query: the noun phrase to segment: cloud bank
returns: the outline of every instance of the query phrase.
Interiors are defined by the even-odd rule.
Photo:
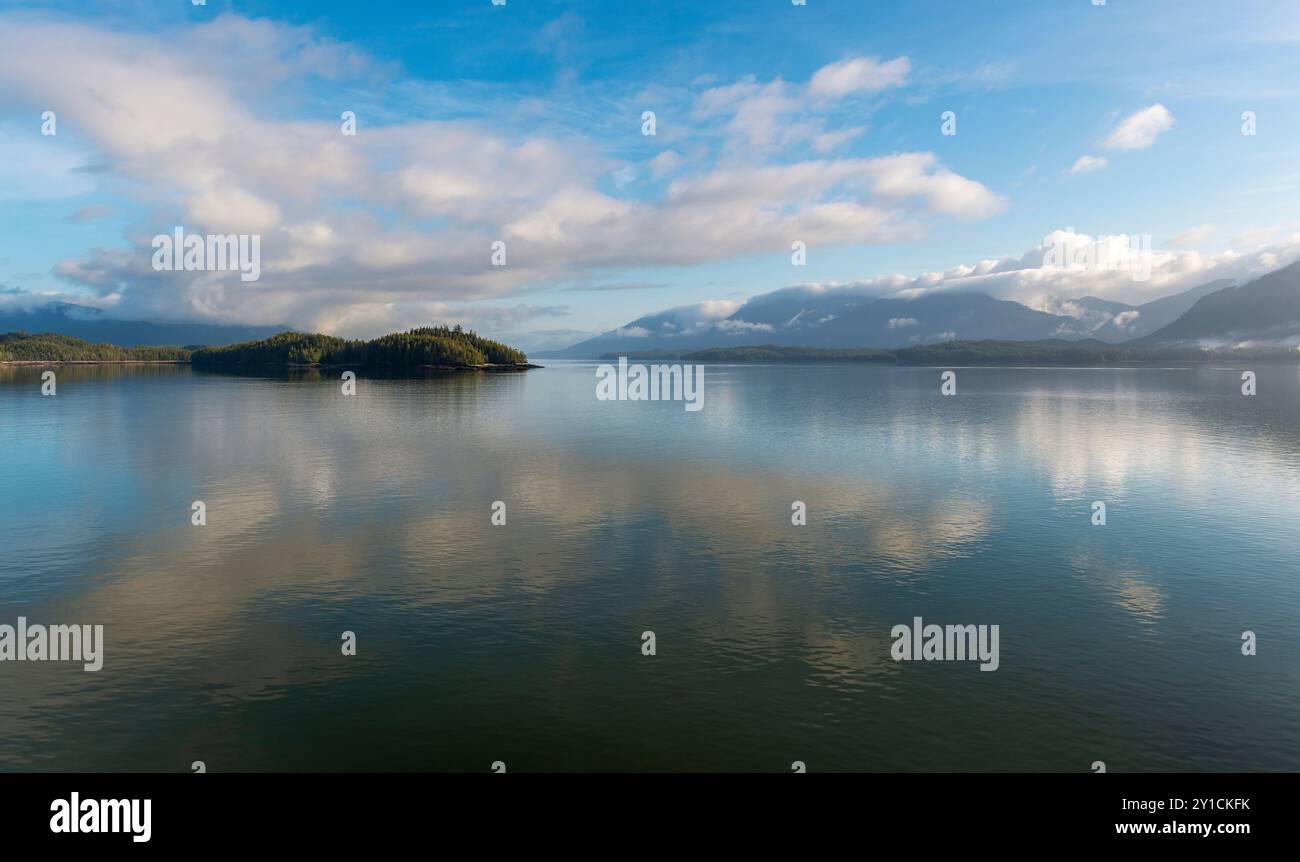
[[[694,265],[756,254],[788,253],[793,240],[819,247],[884,243],[920,237],[935,220],[981,220],[1003,209],[1004,200],[982,183],[949,170],[932,152],[904,152],[871,158],[836,158],[832,154],[854,130],[828,130],[808,106],[873,96],[907,81],[908,59],[851,58],[824,66],[805,84],[750,79],[698,91],[691,117],[725,124],[727,144],[708,158],[688,160],[651,138],[640,172],[659,180],[661,188],[620,190],[633,176],[594,140],[534,133],[501,121],[411,118],[379,123],[360,111],[355,135],[344,134],[342,116],[365,88],[391,86],[399,74],[346,45],[317,37],[310,29],[232,15],[154,37],[9,12],[0,16],[0,95],[24,116],[56,111],[60,135],[29,144],[81,155],[94,170],[82,174],[144,212],[117,244],[73,253],[55,268],[62,280],[91,295],[89,302],[120,316],[267,324],[281,323],[348,334],[369,334],[444,318],[455,303],[516,299],[542,287],[578,278],[598,279],[621,268]],[[150,239],[179,225],[189,233],[261,235],[261,278],[248,284],[229,272],[155,272]],[[766,148],[793,140],[812,141],[811,157],[780,161]],[[505,242],[507,266],[493,266],[492,248]]]

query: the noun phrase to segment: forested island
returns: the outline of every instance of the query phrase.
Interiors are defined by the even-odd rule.
[[[540,367],[528,363],[526,353],[457,327],[423,327],[370,340],[349,340],[329,335],[285,332],[266,339],[216,347],[142,347],[124,348],[107,344],[93,344],[73,337],[53,334],[8,333],[0,336],[0,363],[66,363],[175,362],[211,370],[306,367],[371,367],[393,370],[409,369],[516,370]]]
[[[393,369],[436,368],[479,368],[487,370],[508,370],[540,367],[528,363],[526,353],[460,328],[443,326],[419,328],[370,340],[350,340],[328,335],[287,332],[266,339],[218,347],[204,347],[193,352],[190,361],[195,368],[308,367],[354,366]]]
[[[1228,360],[1300,360],[1300,352],[1293,348],[1277,347],[1240,349],[1158,345],[1110,344],[1098,341],[1075,341],[1057,340],[1026,342],[982,340],[978,341],[956,341],[894,349],[860,348],[829,349],[797,347],[757,346],[718,348],[677,353],[660,350],[629,354],[628,359],[647,360],[676,360],[694,362],[860,362],[919,365],[1003,365],[1084,366],[1133,365],[1166,362],[1182,363]],[[618,354],[605,354],[601,360],[618,359]]]

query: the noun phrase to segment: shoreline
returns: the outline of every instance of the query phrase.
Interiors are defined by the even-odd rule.
[[[1217,357],[1200,360],[1131,360],[1109,363],[1031,361],[1019,362],[1002,359],[983,361],[960,359],[944,362],[938,359],[916,360],[847,360],[825,359],[753,359],[652,358],[629,356],[628,361],[646,364],[667,363],[684,363],[705,365],[788,366],[849,366],[903,368],[967,368],[1088,369],[1191,368],[1223,363],[1300,364],[1300,359],[1273,357]],[[617,359],[602,358],[570,358],[553,360],[560,361],[609,364]]]
[[[473,371],[496,372],[521,371],[545,368],[532,363],[506,364],[444,365],[385,366],[381,365],[349,364],[332,364],[312,363],[308,364],[216,366],[201,365],[195,366],[191,363],[187,363],[199,370],[210,371],[236,371],[240,372],[259,370],[338,370],[358,369],[375,370],[388,372],[433,371],[443,372],[452,371]]]
[[[0,360],[0,366],[35,366],[58,365],[190,365],[189,360]]]
[[[543,366],[525,362],[521,363],[498,364],[488,363],[472,365],[430,365],[398,366],[376,366],[349,364],[324,364],[320,363],[304,364],[289,364],[284,366],[272,365],[265,367],[276,368],[282,367],[290,369],[323,369],[376,368],[395,371],[424,370],[443,371],[518,371],[543,368]]]
[[[823,365],[910,368],[1012,368],[1035,369],[1091,369],[1192,368],[1221,363],[1251,362],[1273,364],[1290,364],[1299,360],[1280,356],[1218,356],[1195,359],[1131,359],[1109,363],[1032,360],[1016,361],[1003,358],[974,361],[967,357],[944,362],[937,357],[923,360],[803,358],[743,358],[639,356],[626,356],[630,362],[653,363],[690,362],[703,365],[803,366]],[[546,366],[529,362],[516,364],[381,366],[346,364],[286,364],[223,366],[194,365],[190,360],[106,360],[0,360],[0,367],[93,366],[187,366],[200,371],[243,373],[254,371],[290,371],[366,369],[390,373],[411,372],[468,372],[503,373],[542,369]],[[558,361],[601,363],[616,361],[611,357],[567,358]]]
[[[493,372],[520,371],[545,368],[534,363],[507,364],[455,365],[425,365],[394,367],[385,366],[302,364],[227,367],[195,366],[188,360],[0,360],[0,366],[98,365],[184,365],[204,370],[219,371],[276,370],[324,370],[358,368],[379,368],[386,371],[478,371]]]

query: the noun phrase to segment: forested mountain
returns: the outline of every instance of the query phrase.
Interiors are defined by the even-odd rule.
[[[1300,342],[1300,261],[1263,276],[1242,286],[1223,289],[1200,298],[1182,317],[1141,340],[1154,343],[1230,344],[1271,342],[1295,344]]]

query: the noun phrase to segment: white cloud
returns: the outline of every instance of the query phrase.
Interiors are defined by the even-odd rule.
[[[729,150],[748,149],[760,152],[810,143],[820,155],[832,152],[863,131],[862,127],[827,130],[825,117],[817,113],[833,108],[836,101],[855,94],[873,94],[905,84],[911,66],[907,56],[884,62],[871,58],[855,58],[830,64],[819,69],[805,86],[777,79],[762,84],[751,75],[733,84],[709,88],[696,99],[693,114],[698,118],[731,117],[726,126]]]
[[[685,329],[722,320],[733,314],[740,307],[740,303],[732,300],[706,300],[701,302],[676,308],[671,310],[679,326]]]
[[[882,275],[847,284],[807,284],[784,289],[788,292],[817,295],[832,291],[847,291],[863,295],[915,298],[932,291],[965,291],[986,293],[997,298],[1014,300],[1051,313],[1068,313],[1073,305],[1069,300],[1089,296],[1136,305],[1220,279],[1231,279],[1241,284],[1300,259],[1300,235],[1293,235],[1278,244],[1246,253],[1229,250],[1214,254],[1153,249],[1149,281],[1135,282],[1128,270],[1095,268],[1042,266],[1046,248],[1057,242],[1073,250],[1091,245],[1098,249],[1128,247],[1132,238],[1125,235],[1092,236],[1059,229],[1049,234],[1041,245],[1030,248],[1022,255],[981,261],[940,272]]]
[[[917,326],[921,322],[915,318],[907,317],[902,318],[891,318],[888,322],[888,328],[893,329]]]
[[[1121,312],[1113,318],[1113,322],[1116,327],[1121,330],[1126,330],[1134,324],[1141,316],[1141,312],[1135,309]]]
[[[963,219],[986,218],[1003,210],[1006,201],[979,183],[960,176],[938,165],[937,158],[931,153],[904,153],[870,160],[866,169],[877,193],[889,197],[907,198],[917,196],[925,199],[932,213],[956,216]]]
[[[724,320],[717,321],[712,325],[713,329],[725,333],[740,334],[758,332],[774,332],[774,326],[764,323],[755,323],[739,320]]]
[[[731,116],[728,127],[733,137],[757,148],[788,144],[794,136],[801,136],[804,127],[787,121],[787,117],[805,106],[803,101],[798,98],[797,88],[778,79],[766,84],[757,83],[752,76],[740,82],[707,90],[697,100],[694,112],[695,116],[705,118],[727,115]]]
[[[905,82],[910,71],[910,60],[904,56],[883,63],[878,58],[855,58],[825,65],[814,74],[809,84],[809,92],[813,97],[837,99],[856,93],[876,93],[892,87],[900,86]]]
[[[813,139],[813,148],[819,155],[825,155],[839,148],[849,141],[858,136],[864,131],[863,127],[853,127],[816,135]]]
[[[1100,157],[1089,155],[1083,155],[1072,166],[1069,171],[1070,174],[1076,174],[1087,173],[1106,168],[1108,164],[1108,160],[1104,157]]]
[[[1134,113],[1122,121],[1106,139],[1103,145],[1110,149],[1127,150],[1144,149],[1152,145],[1160,134],[1173,127],[1175,120],[1168,110],[1161,104],[1157,103]]]

